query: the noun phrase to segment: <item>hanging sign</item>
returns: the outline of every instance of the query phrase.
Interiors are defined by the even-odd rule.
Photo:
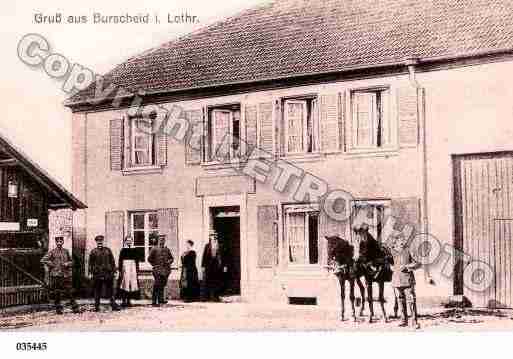
[[[30,227],[37,227],[38,225],[38,219],[34,218],[28,218],[27,221],[27,226]]]

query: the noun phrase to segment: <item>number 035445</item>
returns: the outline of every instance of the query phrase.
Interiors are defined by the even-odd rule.
[[[20,342],[16,343],[16,350],[19,351],[46,351],[47,349],[47,343],[45,342]]]

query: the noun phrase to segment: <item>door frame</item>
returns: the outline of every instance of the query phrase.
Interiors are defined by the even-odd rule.
[[[237,195],[229,195],[207,196],[203,196],[203,221],[202,236],[204,245],[208,244],[208,237],[211,224],[211,208],[215,207],[234,206],[238,206],[240,211],[240,276],[241,276],[240,285],[241,296],[245,297],[249,295],[247,284],[249,280],[249,266],[247,232],[247,194],[239,194]]]

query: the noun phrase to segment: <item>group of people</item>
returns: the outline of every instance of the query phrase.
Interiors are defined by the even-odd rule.
[[[121,307],[131,307],[131,300],[140,297],[140,284],[138,278],[140,263],[144,260],[137,249],[133,247],[133,239],[129,236],[124,238],[123,247],[119,253],[117,266],[111,248],[104,246],[105,237],[101,234],[95,237],[96,247],[90,252],[89,259],[88,272],[92,279],[94,296],[95,311],[99,312],[102,293],[105,292],[105,297],[109,299],[112,310],[119,311],[120,307],[117,303],[114,293],[114,284],[116,275],[119,271],[117,282],[117,292],[122,302]],[[72,286],[72,268],[73,260],[68,250],[63,247],[64,237],[55,237],[56,247],[44,256],[40,261],[48,268],[49,276],[49,288],[54,297],[54,301],[57,314],[63,314],[63,308],[61,301],[64,297],[68,299],[73,312],[79,312],[79,307],[75,299]],[[174,260],[172,252],[166,245],[166,235],[158,235],[157,242],[151,249],[147,261],[152,267],[152,272],[154,279],[152,294],[152,306],[158,306],[167,303],[165,290]],[[205,295],[207,300],[218,301],[222,287],[222,274],[227,271],[223,261],[216,231],[209,231],[209,243],[205,247],[202,259],[203,276],[205,284]],[[180,295],[185,302],[192,302],[200,299],[200,285],[193,240],[187,240],[187,248],[181,256]]]

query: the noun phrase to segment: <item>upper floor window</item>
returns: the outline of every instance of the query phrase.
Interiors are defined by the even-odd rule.
[[[288,248],[289,263],[301,265],[308,264],[317,264],[319,261],[319,237],[318,233],[319,219],[319,210],[317,205],[287,205],[285,208],[285,231]]]
[[[384,147],[392,143],[392,131],[390,117],[387,112],[388,102],[388,90],[383,87],[378,89],[362,90],[356,90],[351,93],[351,117],[352,139],[352,148],[357,149],[374,149]]]
[[[241,115],[240,104],[227,105],[209,108],[208,125],[208,147],[207,160],[211,161],[215,158],[222,158],[225,160],[230,160],[240,158],[241,144]]]
[[[290,154],[311,153],[319,150],[319,133],[318,110],[317,98],[298,98],[296,99],[288,99],[284,101],[284,140],[285,154]]]
[[[154,120],[149,118],[131,118],[129,123],[131,136],[130,141],[131,145],[130,154],[131,163],[132,167],[142,167],[155,165],[155,134],[151,131]]]

